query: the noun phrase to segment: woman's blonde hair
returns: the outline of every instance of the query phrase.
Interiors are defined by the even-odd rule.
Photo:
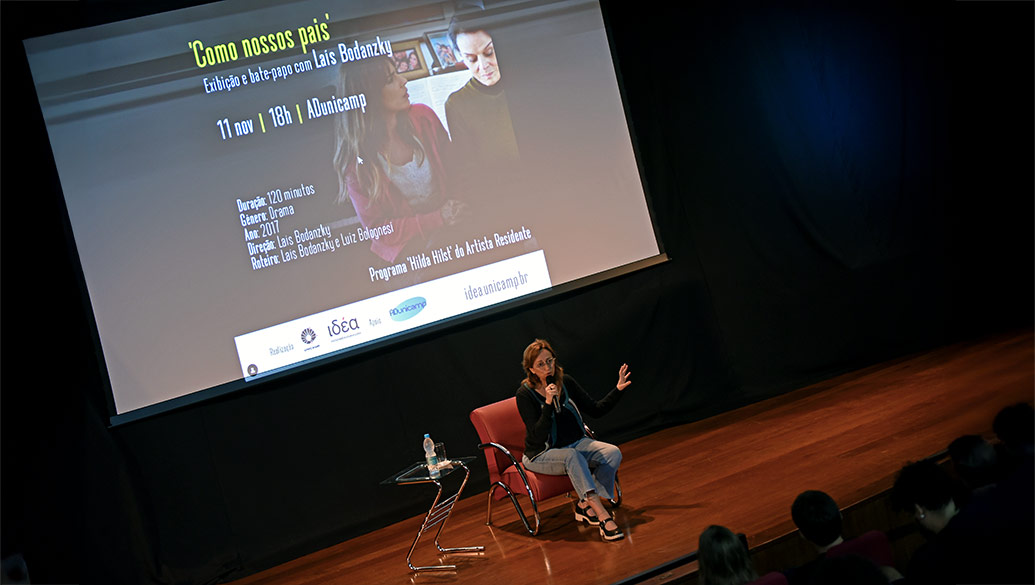
[[[350,199],[346,177],[354,167],[360,187],[368,192],[371,203],[381,197],[385,188],[385,178],[379,167],[378,160],[379,154],[386,149],[388,142],[386,115],[381,96],[381,90],[392,81],[395,73],[395,65],[389,57],[383,56],[342,64],[335,97],[342,98],[363,93],[367,99],[366,111],[354,108],[338,114],[335,121],[336,135],[336,148],[334,163],[339,180],[339,191],[335,201],[343,204]],[[397,132],[401,139],[416,152],[418,163],[423,163],[424,150],[414,134],[413,126],[406,111],[397,114]],[[358,164],[361,158],[365,164]]]

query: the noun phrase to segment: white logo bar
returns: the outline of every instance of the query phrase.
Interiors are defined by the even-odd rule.
[[[547,289],[552,285],[543,250],[530,253],[402,289],[234,337],[244,379],[252,379],[306,361],[525,295]]]

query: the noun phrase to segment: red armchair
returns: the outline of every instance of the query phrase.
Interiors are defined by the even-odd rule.
[[[485,454],[489,473],[490,488],[488,498],[486,525],[492,525],[492,500],[509,497],[530,536],[537,535],[541,524],[541,519],[538,504],[547,499],[570,492],[573,488],[567,476],[537,474],[525,469],[521,462],[524,450],[525,427],[517,408],[516,398],[513,397],[478,408],[471,412],[470,419],[478,434],[481,442],[479,446]],[[517,500],[517,494],[527,494],[531,501],[535,524],[533,528]],[[615,496],[611,501],[613,507],[621,504],[621,489],[616,477]],[[503,488],[505,493],[497,493],[497,488]],[[592,436],[592,432],[586,427],[587,433]]]

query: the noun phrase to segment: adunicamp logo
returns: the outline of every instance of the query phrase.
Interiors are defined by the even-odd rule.
[[[316,337],[316,333],[310,328],[305,328],[301,334],[301,339],[305,344],[310,344],[314,341]]]
[[[397,321],[404,321],[415,316],[425,308],[427,304],[426,298],[421,297],[414,297],[403,302],[389,311],[392,320]]]

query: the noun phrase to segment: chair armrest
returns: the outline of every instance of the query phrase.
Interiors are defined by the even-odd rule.
[[[518,465],[518,461],[507,448],[497,443],[493,442],[486,442],[478,445],[478,448],[483,450],[487,448],[492,447],[500,451],[508,457],[511,461],[513,465]]]
[[[480,443],[478,447],[483,450],[492,447],[506,455],[510,460],[512,464],[518,472],[529,496],[532,497],[532,490],[526,474],[524,468],[507,448],[495,442]],[[501,475],[505,470],[500,470]]]

